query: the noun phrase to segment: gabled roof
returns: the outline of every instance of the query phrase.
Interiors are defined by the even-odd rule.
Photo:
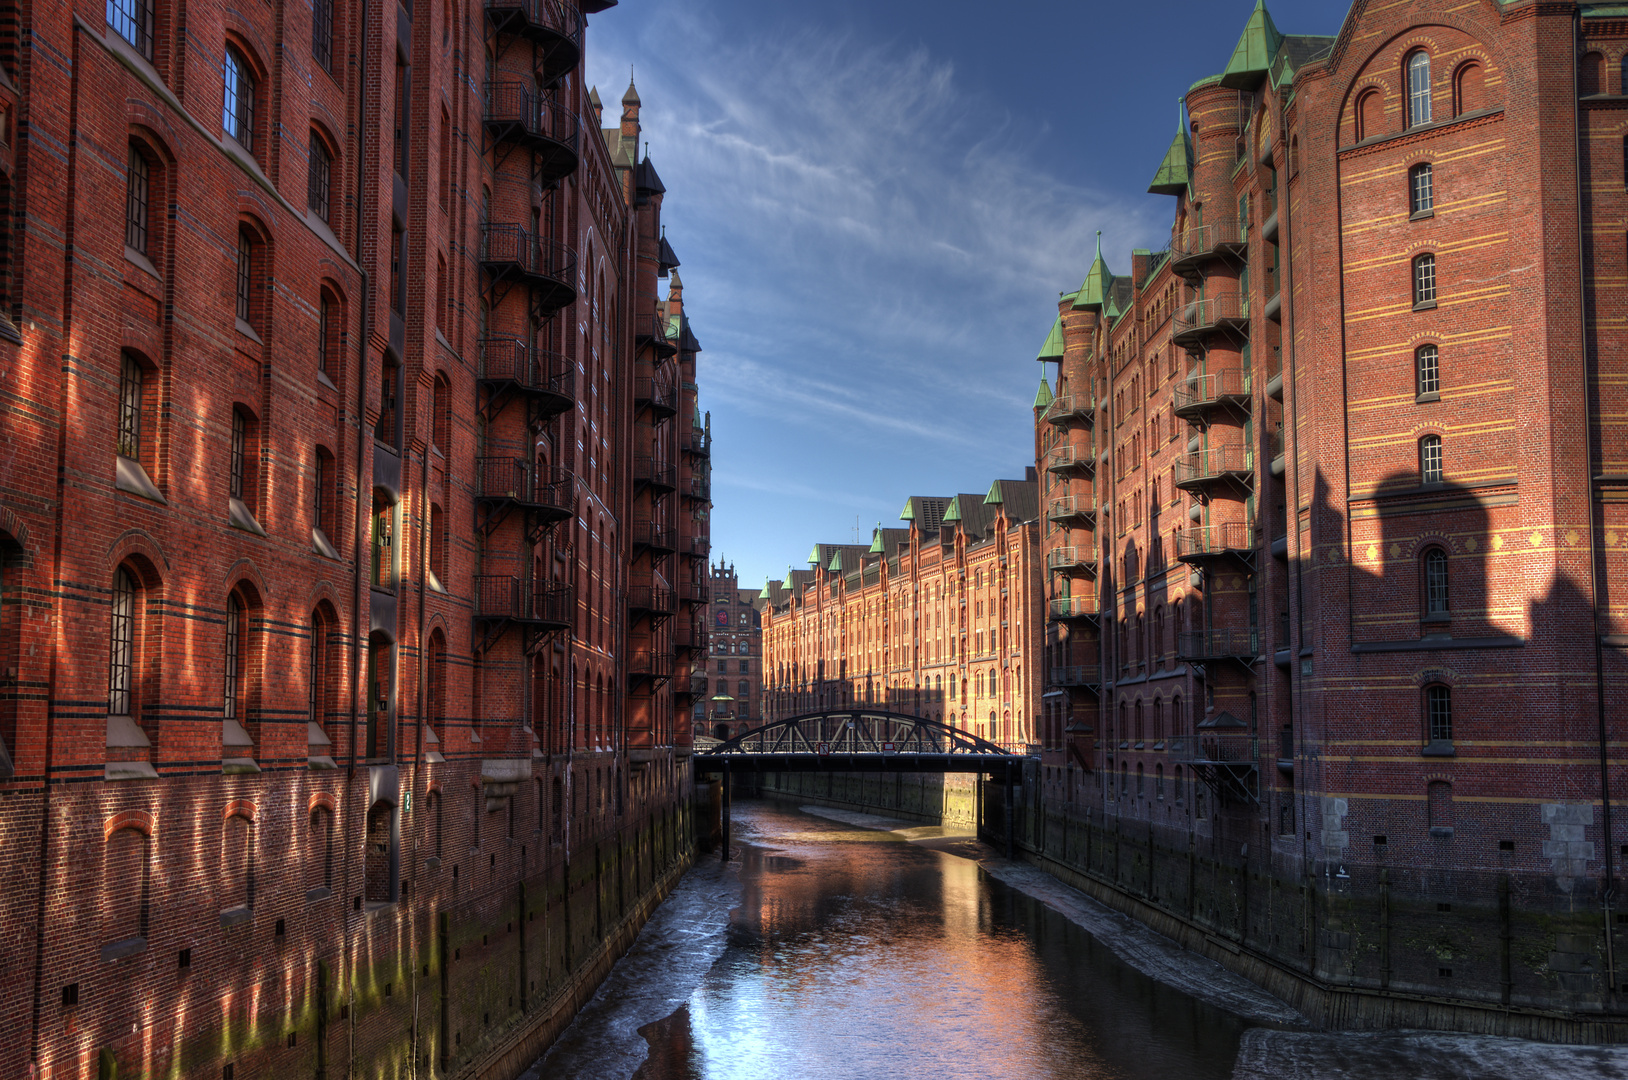
[[[899,516],[901,520],[913,521],[923,535],[937,532],[942,522],[944,513],[950,501],[950,497],[910,496]]]
[[[1039,497],[1039,486],[1037,481],[1002,479],[994,482],[984,500],[986,505],[1001,508],[1010,524],[1038,519]]]
[[[1264,0],[1257,0],[1257,4],[1235,48],[1233,55],[1220,79],[1221,86],[1237,89],[1252,89],[1268,73],[1271,63],[1283,40],[1265,7]]]
[[[1187,191],[1191,183],[1193,150],[1190,138],[1178,106],[1178,130],[1147,191],[1152,194],[1180,195]]]
[[[1064,355],[1064,341],[1060,314],[1056,319],[1036,358],[1039,362],[1060,361]]]
[[[1096,308],[1101,310],[1111,291],[1114,278],[1101,254],[1100,229],[1097,233],[1097,244],[1095,258],[1077,294],[1072,306],[1074,310]]]
[[[907,529],[882,528],[879,523],[877,527],[873,532],[873,539],[869,553],[890,556],[897,551],[899,545],[907,543],[909,534]]]
[[[865,555],[869,553],[867,547],[860,545],[830,545],[832,552],[825,569],[834,574],[849,573],[861,569]]]
[[[951,502],[944,515],[945,524],[955,523],[963,534],[971,541],[981,540],[990,534],[995,511],[985,504],[984,498],[976,493],[959,493]]]
[[[1039,382],[1039,387],[1032,407],[1037,410],[1049,407],[1055,398],[1046,379],[1042,377]]]

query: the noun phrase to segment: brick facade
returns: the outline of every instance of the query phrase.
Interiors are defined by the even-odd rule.
[[[630,87],[609,130],[580,74],[585,20],[608,0],[402,6],[321,3],[296,10],[190,6],[120,0],[78,10],[11,5],[0,19],[0,172],[8,205],[0,366],[6,401],[0,480],[0,874],[0,1074],[200,1076],[488,1074],[524,1061],[688,853],[688,686],[671,675],[689,640],[671,629],[705,605],[707,449],[685,441],[695,414],[695,351],[676,278],[665,301],[657,284],[677,263],[661,234],[662,183],[640,148],[639,99]]]
[[[871,546],[816,544],[809,558],[810,570],[791,570],[785,579],[770,581],[764,591],[764,719],[773,720],[824,709],[866,704],[929,717],[1020,751],[1033,742],[1042,678],[1036,667],[1044,621],[1035,478],[1023,480],[997,480],[986,493],[964,493],[951,497],[912,496],[901,515],[907,529],[875,529]]]
[[[1455,6],[1356,2],[1336,38],[1282,36],[1259,6],[1224,73],[1192,84],[1183,123],[1150,190],[1176,197],[1169,250],[1132,253],[1128,274],[1113,274],[1100,252],[1078,291],[1064,296],[1040,360],[1058,365],[1035,410],[1050,595],[1042,765],[1029,799],[1031,844],[1095,881],[1110,871],[1117,892],[1236,942],[1305,980],[1345,1022],[1419,1021],[1594,1038],[1571,1019],[1615,1013],[1627,988],[1614,894],[1628,832],[1611,802],[1626,780],[1618,752],[1624,674],[1628,460],[1620,421],[1627,102],[1621,81],[1628,23],[1594,5],[1487,0]],[[1489,1020],[1481,1009],[1552,1010],[1567,1020]],[[1135,887],[1115,854],[1125,829],[1137,829]],[[1432,1020],[1395,1004],[1427,998],[1455,1003]]]
[[[712,601],[708,623],[708,654],[705,673],[710,680],[711,696],[696,707],[695,732],[722,740],[763,723],[763,674],[762,613],[765,602],[759,590],[741,589],[734,566],[719,563],[711,567]]]

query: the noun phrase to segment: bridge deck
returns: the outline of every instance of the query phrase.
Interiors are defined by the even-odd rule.
[[[696,774],[769,772],[944,773],[984,773],[1003,776],[1008,768],[1021,769],[1024,756],[1009,754],[846,752],[841,753],[775,752],[737,752],[720,754],[707,753],[697,754],[692,758]]]

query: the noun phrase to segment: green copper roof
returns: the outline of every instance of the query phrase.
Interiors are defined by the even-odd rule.
[[[1055,398],[1046,379],[1041,377],[1033,405],[1034,410],[1048,408]]]
[[[833,555],[827,567],[828,571],[835,573],[840,573],[844,569],[842,556],[842,552],[839,548]]]
[[[1060,314],[1055,321],[1036,358],[1039,362],[1059,361],[1064,357],[1064,344]]]
[[[883,542],[883,534],[881,524],[879,521],[876,527],[873,531],[873,540],[869,550],[874,554],[885,554]]]
[[[1074,310],[1088,309],[1094,307],[1101,309],[1111,290],[1113,278],[1101,254],[1099,229],[1097,236],[1097,247],[1094,261],[1091,266],[1072,306]]]
[[[1001,490],[1002,481],[997,479],[992,484],[984,500],[986,505],[998,505],[1004,502],[1004,497]],[[1042,387],[1044,388],[1046,384],[1042,380]],[[1048,401],[1050,400],[1049,391],[1048,393]]]
[[[1282,42],[1282,38],[1265,7],[1264,0],[1257,0],[1257,5],[1236,46],[1231,59],[1220,79],[1221,86],[1237,89],[1252,89],[1268,72],[1272,61]]]
[[[914,520],[915,514],[913,497],[908,499],[899,515],[900,520],[910,521]]]
[[[1191,181],[1192,145],[1178,107],[1178,131],[1147,190],[1152,194],[1180,195],[1188,190]]]
[[[962,516],[959,504],[959,496],[951,500],[949,506],[945,511],[942,520],[945,522],[960,521]]]
[[[1223,76],[1219,74],[1200,79],[1191,84],[1188,89],[1189,94],[1195,90],[1210,86],[1219,84],[1222,80]]]

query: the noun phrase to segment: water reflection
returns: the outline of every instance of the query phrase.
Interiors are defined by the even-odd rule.
[[[1046,1078],[1227,1077],[1237,1053],[1243,1022],[1134,972],[1060,914],[984,875],[973,862],[873,831],[855,830],[773,805],[736,805],[736,827],[742,846],[742,905],[731,916],[728,946],[682,1009],[641,1029],[651,1048],[638,1080],[837,1080],[909,1076]]]

